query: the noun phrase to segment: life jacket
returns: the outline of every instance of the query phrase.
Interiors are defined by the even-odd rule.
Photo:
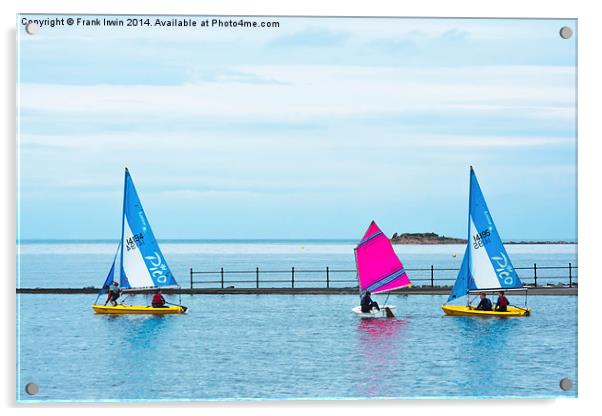
[[[500,296],[498,300],[499,306],[504,307],[509,305],[509,302],[507,298],[503,295],[501,296]]]
[[[165,302],[161,294],[157,293],[153,296],[152,300],[152,304],[155,305],[163,305]]]

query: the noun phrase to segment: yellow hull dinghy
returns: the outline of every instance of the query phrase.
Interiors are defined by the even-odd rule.
[[[181,305],[170,304],[161,297],[159,300],[165,307],[156,307],[140,305],[132,306],[117,303],[123,289],[129,292],[141,290],[146,292],[165,288],[175,288],[179,287],[159,247],[141,203],[129,172],[126,167],[125,172],[121,236],[110,270],[92,308],[98,314],[151,314],[155,315],[178,314],[186,312],[187,308]],[[103,305],[97,303],[103,293],[107,293],[107,302]],[[119,274],[119,282],[115,281],[115,272],[117,262]]]
[[[155,315],[178,314],[185,313],[187,308],[182,306],[175,306],[161,307],[159,308],[150,306],[132,305],[133,306],[119,304],[116,306],[92,305],[93,310],[98,314],[150,314]]]
[[[492,316],[497,317],[520,316],[529,316],[531,311],[526,305],[526,295],[527,291],[513,266],[499,235],[472,166],[470,170],[469,205],[468,216],[468,242],[460,270],[451,293],[447,301],[448,303],[467,295],[466,305],[450,305],[446,303],[442,308],[445,314],[452,316]],[[518,291],[525,292],[525,304],[523,308],[510,304],[503,292]],[[499,293],[498,302],[500,307],[506,306],[507,312],[496,311],[491,302],[486,297],[486,292],[493,293]],[[483,294],[479,310],[471,305],[470,294]]]
[[[491,310],[492,311],[478,310],[474,306],[458,305],[443,305],[442,308],[446,315],[455,316],[461,316],[506,317],[515,317],[530,316],[531,308],[523,308],[508,306],[506,312]]]

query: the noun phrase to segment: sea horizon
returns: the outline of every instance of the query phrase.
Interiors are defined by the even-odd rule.
[[[166,243],[170,244],[179,243],[212,243],[217,244],[238,243],[272,243],[274,244],[283,243],[356,243],[361,240],[357,238],[204,238],[200,239],[194,238],[156,238],[161,243]],[[91,244],[102,244],[119,242],[119,238],[106,238],[92,239],[70,238],[58,238],[54,239],[42,238],[25,238],[16,240],[16,244],[72,244],[76,243]],[[505,243],[510,243],[515,244],[520,243],[533,244],[537,243],[552,244],[578,244],[577,238],[559,238],[541,239],[519,238],[512,238],[502,241]],[[395,245],[449,245],[453,243],[417,243],[413,244],[397,243]]]

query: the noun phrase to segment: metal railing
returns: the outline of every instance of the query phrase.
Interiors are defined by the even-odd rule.
[[[242,284],[246,287],[263,288],[267,287],[274,288],[291,287],[316,288],[353,287],[357,286],[356,269],[332,269],[328,267],[321,269],[301,269],[293,267],[286,270],[264,270],[257,267],[253,270],[225,270],[223,267],[216,271],[196,271],[190,268],[190,288],[194,289],[196,284],[206,287],[230,288]],[[528,286],[537,287],[556,285],[573,287],[578,284],[577,266],[570,263],[566,266],[538,266],[534,262],[533,266],[525,267],[515,267],[523,283]],[[406,269],[414,286],[431,287],[451,286],[455,282],[458,268],[435,268],[433,264],[429,268],[410,268]],[[197,277],[206,276],[211,280],[194,280]],[[524,271],[530,271],[531,276],[525,276]],[[308,278],[314,276],[320,276],[320,278]],[[304,286],[309,283],[315,286]],[[439,277],[442,273],[445,277]],[[556,283],[548,283],[552,280]]]

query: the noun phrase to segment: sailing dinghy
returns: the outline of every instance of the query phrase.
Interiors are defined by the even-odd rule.
[[[387,292],[412,285],[400,260],[395,253],[389,239],[379,228],[373,220],[355,250],[355,255],[360,295],[360,301],[367,290],[374,294]],[[373,318],[394,317],[392,311],[396,307],[386,304],[386,299],[384,305],[380,306],[380,310],[373,309],[366,313],[362,312],[361,306],[354,307],[352,311],[362,318]]]
[[[99,294],[92,308],[98,314],[151,314],[158,315],[183,313],[188,309],[184,306],[171,304],[165,307],[155,307],[144,305],[133,305],[117,304],[117,306],[97,304],[99,298],[113,284],[116,264],[119,259],[119,285],[124,293],[147,292],[152,289],[175,288],[179,287],[159,247],[144,211],[128,170],[126,167],[125,176],[121,239],[111,267]]]
[[[524,308],[509,305],[506,312],[478,310],[471,305],[470,295],[482,293],[505,291],[503,292],[521,291],[525,293],[525,300],[527,288],[522,283],[505,249],[486,203],[474,171],[471,165],[470,176],[468,226],[468,242],[460,270],[447,303],[467,295],[467,305],[443,305],[442,308],[445,314],[455,316],[497,316],[501,317],[516,316],[530,316],[531,309],[526,307],[526,299]]]

